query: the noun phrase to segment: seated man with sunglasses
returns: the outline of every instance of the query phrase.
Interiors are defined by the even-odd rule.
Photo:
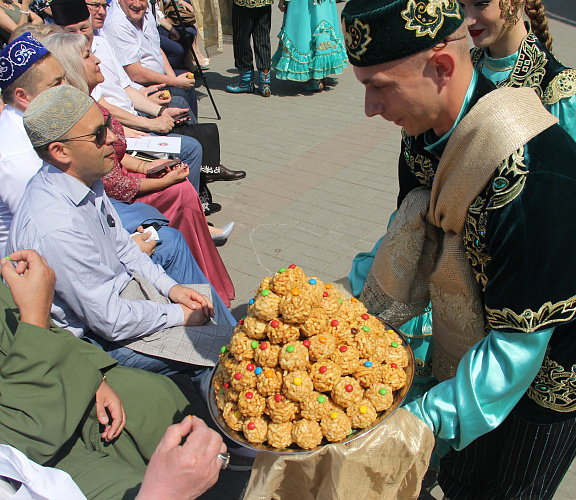
[[[187,374],[205,398],[208,390],[210,368],[218,359],[221,346],[227,343],[234,328],[222,313],[217,320],[222,325],[202,327],[216,315],[213,306],[205,296],[174,281],[131,240],[106,194],[101,180],[114,166],[114,143],[118,138],[109,128],[96,103],[86,94],[68,85],[62,85],[45,90],[31,102],[24,114],[24,126],[36,153],[46,162],[28,184],[15,214],[8,238],[7,252],[28,248],[39,252],[55,272],[57,280],[51,315],[57,325],[100,346],[121,364],[167,375]],[[150,338],[176,340],[180,347],[170,353],[158,348],[159,356],[143,354],[151,344]],[[144,336],[146,347],[132,344]]]

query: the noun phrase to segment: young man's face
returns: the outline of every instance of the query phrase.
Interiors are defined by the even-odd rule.
[[[86,3],[91,16],[91,21],[93,30],[97,30],[102,28],[106,18],[108,5],[105,0],[87,0]]]
[[[122,9],[126,15],[132,22],[136,23],[140,23],[145,14],[148,7],[148,3],[147,0],[119,0],[120,5]]]
[[[370,117],[380,115],[386,120],[404,128],[409,135],[417,135],[434,127],[437,114],[437,103],[435,98],[438,92],[438,88],[433,79],[433,70],[425,63],[425,58],[421,53],[401,60],[367,67],[354,67],[354,71],[357,78],[365,87],[365,114]]]

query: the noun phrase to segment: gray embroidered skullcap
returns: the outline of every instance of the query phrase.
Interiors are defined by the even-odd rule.
[[[94,103],[93,99],[88,95],[69,85],[61,85],[49,89],[41,93],[33,100],[24,113],[24,126],[31,142],[34,147],[44,146],[59,139],[77,123]]]

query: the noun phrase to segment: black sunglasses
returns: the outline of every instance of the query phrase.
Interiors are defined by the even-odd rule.
[[[63,139],[55,142],[62,142],[71,141],[86,137],[95,136],[95,140],[98,145],[102,146],[106,143],[107,131],[109,128],[111,131],[111,115],[108,115],[105,121],[105,123],[99,126],[94,133],[87,134],[71,138]]]

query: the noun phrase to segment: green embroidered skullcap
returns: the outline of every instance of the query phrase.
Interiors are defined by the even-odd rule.
[[[465,16],[458,1],[454,0],[349,0],[342,12],[342,27],[349,59],[352,65],[363,67],[375,65],[401,59],[431,48],[456,31],[464,21]]]
[[[77,123],[94,103],[93,99],[88,95],[69,85],[61,85],[49,89],[41,93],[32,101],[23,115],[25,128],[31,142],[34,147],[44,146],[59,139]]]

